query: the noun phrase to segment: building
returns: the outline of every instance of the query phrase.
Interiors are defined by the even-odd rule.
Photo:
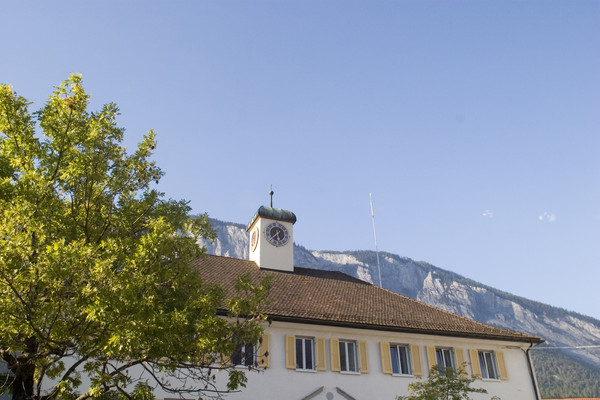
[[[295,267],[293,263],[293,225],[297,218],[291,211],[261,206],[247,227],[250,237],[249,261],[217,256],[207,256],[196,261],[196,267],[206,282],[220,284],[228,293],[233,294],[236,276],[248,273],[256,282],[267,276],[272,276],[273,281],[267,313],[270,320],[260,343],[251,351],[245,347],[244,356],[235,358],[241,369],[248,364],[258,365],[261,373],[248,373],[249,381],[243,392],[227,395],[232,399],[356,400],[379,399],[394,399],[398,395],[405,395],[409,384],[420,378],[426,378],[431,366],[455,367],[464,365],[470,375],[478,378],[474,386],[487,389],[488,395],[473,394],[472,399],[488,399],[494,396],[502,399],[539,400],[538,392],[528,350],[544,340],[538,337],[485,325],[413,300],[341,273]]]

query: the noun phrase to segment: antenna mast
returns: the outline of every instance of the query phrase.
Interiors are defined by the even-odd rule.
[[[382,283],[380,265],[377,240],[376,234],[375,223],[375,221],[373,203],[372,197],[372,193],[370,193],[370,198],[371,212],[373,225],[374,237],[377,260],[377,263],[379,279],[379,286],[382,287]]]

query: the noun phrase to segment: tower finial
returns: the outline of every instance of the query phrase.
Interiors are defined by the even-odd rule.
[[[273,197],[274,191],[272,189],[272,184],[269,192],[270,198],[270,206],[272,209],[273,205]]]

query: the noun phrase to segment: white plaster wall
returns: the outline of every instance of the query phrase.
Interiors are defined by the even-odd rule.
[[[259,238],[257,247],[253,250],[250,242],[249,255],[249,260],[256,262],[259,267],[263,268],[293,272],[294,267],[293,262],[293,224],[285,221],[277,221],[287,228],[289,235],[288,241],[284,246],[278,247],[272,245],[266,240],[265,229],[269,223],[276,221],[260,217],[251,228],[249,232],[251,237],[253,229],[258,228]]]
[[[382,374],[379,345],[381,341],[402,344],[416,344],[420,346],[420,356],[425,375],[428,367],[425,346],[443,346],[463,349],[465,360],[469,363],[467,349],[474,348],[479,350],[500,351],[504,353],[506,367],[509,379],[505,381],[493,380],[476,380],[473,386],[487,389],[489,394],[471,394],[473,400],[489,400],[494,395],[503,400],[536,400],[524,350],[530,345],[523,343],[522,348],[518,347],[519,343],[493,340],[479,340],[428,335],[385,332],[373,330],[333,327],[316,325],[274,322],[264,330],[270,335],[271,368],[258,372],[246,371],[248,379],[247,387],[238,392],[222,395],[226,399],[236,400],[247,399],[276,400],[301,400],[314,393],[310,400],[395,400],[397,395],[405,395],[409,384],[418,378],[412,377]],[[285,335],[293,335],[326,338],[326,348],[327,372],[318,372],[289,370],[285,368]],[[331,367],[329,338],[367,341],[369,374],[331,372]],[[158,398],[173,398],[177,396],[156,390],[154,394]],[[225,388],[226,373],[222,373],[218,378],[221,388]],[[345,397],[337,390],[338,388],[352,397]],[[88,386],[90,382],[84,382],[82,388]],[[131,375],[140,375],[134,370]],[[468,365],[468,373],[472,372]]]
[[[380,341],[396,343],[419,344],[423,369],[427,371],[427,363],[425,346],[445,346],[464,349],[465,360],[469,363],[467,349],[474,348],[482,350],[503,351],[509,377],[507,381],[477,380],[472,386],[488,389],[488,394],[472,394],[471,399],[476,400],[490,399],[493,395],[505,400],[535,400],[535,395],[528,368],[525,352],[520,348],[515,348],[519,343],[498,341],[474,340],[436,336],[375,331],[369,330],[274,322],[266,331],[270,334],[271,368],[259,373],[247,372],[249,380],[246,388],[239,393],[226,394],[225,399],[278,399],[301,400],[323,387],[322,391],[310,398],[316,400],[346,400],[344,396],[338,392],[337,387],[357,400],[385,399],[394,400],[397,395],[407,394],[408,384],[415,381],[416,377],[394,376],[382,374],[379,346]],[[338,338],[367,341],[369,368],[369,374],[347,374],[331,371],[329,340],[326,341],[327,372],[308,372],[285,369],[285,336],[289,334],[307,336],[322,337],[327,339]],[[524,350],[529,344],[522,344]],[[468,372],[472,373],[469,365]]]

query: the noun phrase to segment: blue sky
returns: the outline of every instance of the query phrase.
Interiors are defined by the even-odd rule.
[[[159,187],[170,197],[189,199],[194,210],[227,221],[247,223],[260,205],[267,204],[270,184],[275,192],[274,205],[296,212],[295,242],[308,248],[328,250],[374,249],[368,193],[373,193],[379,249],[424,261],[512,293],[600,318],[598,289],[600,270],[600,1],[284,1],[0,1],[0,79],[40,108],[52,89],[72,72],[82,72],[93,110],[112,100],[119,105],[130,149],[151,128],[159,134],[156,159],[166,174]]]

